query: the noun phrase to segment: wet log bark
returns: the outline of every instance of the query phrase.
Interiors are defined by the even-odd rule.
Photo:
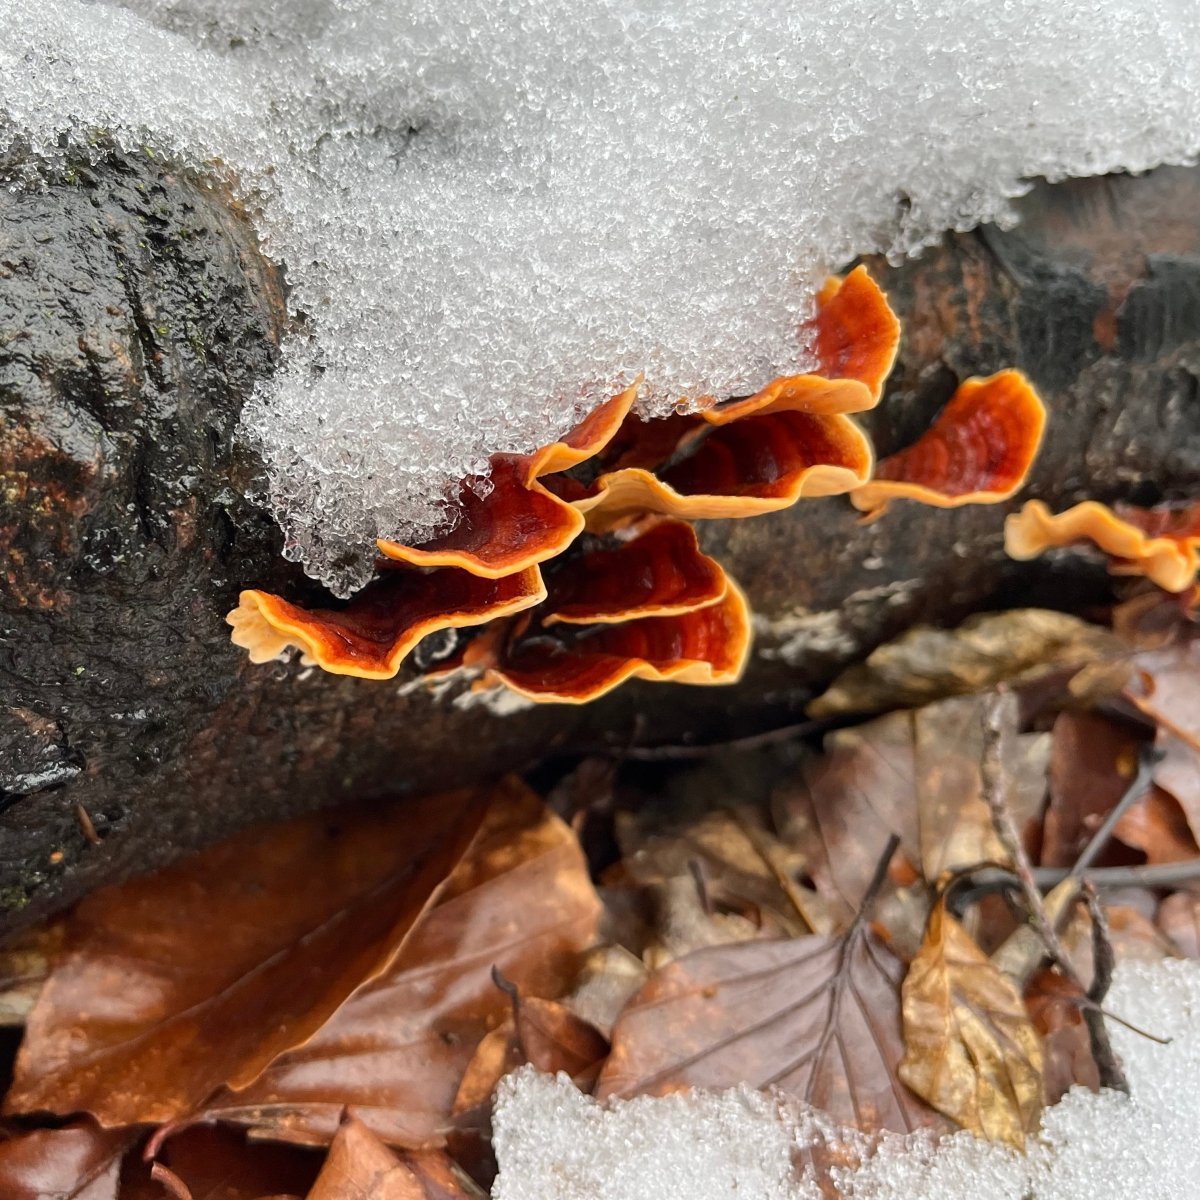
[[[811,501],[771,518],[707,525],[703,541],[746,587],[759,621],[756,656],[744,682],[732,690],[630,686],[588,709],[550,706],[502,716],[381,683],[331,677],[287,663],[253,668],[229,642],[224,617],[245,585],[303,596],[310,586],[281,556],[279,531],[244,495],[259,469],[234,439],[239,409],[252,388],[271,374],[287,318],[282,273],[260,254],[249,224],[224,192],[154,162],[113,158],[35,193],[0,191],[0,775],[0,931],[14,928],[99,885],[164,862],[259,818],[280,817],[353,795],[441,788],[593,744],[714,738],[791,720],[837,669],[915,622],[950,622],[973,610],[1022,601],[1068,606],[1104,585],[1102,573],[1054,563],[1012,564],[1001,553],[1002,507],[944,511],[900,504],[881,522],[864,528],[844,500]],[[1115,177],[1036,188],[1022,201],[1019,227],[951,237],[941,247],[897,268],[871,263],[905,324],[901,358],[882,407],[867,420],[883,454],[916,437],[962,378],[1016,365],[1030,374],[1051,408],[1051,430],[1027,492],[1060,507],[1086,496],[1144,501],[1200,493],[1200,170],[1163,169],[1141,178]]]

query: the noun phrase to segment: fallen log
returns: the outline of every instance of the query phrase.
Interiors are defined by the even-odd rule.
[[[868,527],[843,499],[809,501],[770,517],[704,524],[701,542],[744,586],[756,614],[757,652],[742,684],[717,689],[632,685],[589,707],[542,706],[508,714],[432,698],[423,688],[325,675],[289,661],[256,668],[230,642],[224,618],[244,586],[311,598],[314,586],[282,558],[279,530],[246,496],[261,468],[234,437],[241,404],[274,367],[287,318],[283,270],[263,257],[247,219],[223,189],[156,162],[113,156],[36,191],[0,191],[0,564],[0,931],[14,929],[100,885],[165,862],[254,821],[336,803],[341,797],[437,789],[535,762],[554,751],[723,737],[797,719],[808,699],[842,667],[916,622],[948,623],[982,608],[1032,602],[1068,607],[1105,592],[1103,571],[1056,561],[1014,564],[1002,554],[1003,506],[941,510],[903,503]],[[1200,492],[1200,169],[1163,169],[1148,174],[1037,186],[1020,204],[1021,225],[953,236],[915,262],[869,264],[905,325],[901,355],[882,406],[865,421],[883,455],[916,439],[962,379],[1016,365],[1032,378],[1051,412],[1049,434],[1023,498],[1041,496],[1055,509],[1085,498],[1149,501]]]

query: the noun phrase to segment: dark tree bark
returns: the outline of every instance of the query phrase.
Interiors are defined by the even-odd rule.
[[[233,439],[242,402],[273,368],[286,319],[282,273],[260,254],[250,227],[226,193],[152,162],[113,158],[35,194],[0,191],[0,565],[0,930],[12,929],[99,885],[164,862],[251,822],[367,794],[442,788],[586,746],[720,737],[790,720],[839,668],[915,622],[948,623],[975,609],[1021,601],[1068,606],[1104,585],[1102,572],[1006,561],[1001,550],[1003,506],[945,511],[898,504],[882,522],[864,528],[844,500],[813,501],[768,518],[706,525],[704,542],[745,586],[760,621],[757,656],[743,683],[727,690],[633,685],[586,709],[546,706],[506,716],[431,700],[423,691],[305,671],[295,663],[253,667],[229,641],[224,616],[246,585],[311,596],[313,587],[280,557],[279,531],[243,496],[259,469]],[[917,437],[962,378],[1016,365],[1030,374],[1052,410],[1049,435],[1027,492],[1060,507],[1086,496],[1147,501],[1200,491],[1200,170],[1163,169],[1141,178],[1113,177],[1035,189],[1022,203],[1020,227],[959,236],[899,269],[871,263],[906,326],[902,354],[884,403],[867,421],[883,454]],[[89,841],[81,809],[101,836]]]

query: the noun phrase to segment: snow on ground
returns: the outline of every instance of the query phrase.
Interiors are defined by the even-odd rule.
[[[566,429],[581,411],[644,371],[647,407],[663,412],[681,397],[742,394],[806,362],[798,325],[822,276],[862,251],[907,254],[947,229],[1006,219],[1026,180],[1190,161],[1200,147],[1200,25],[1190,0],[545,0],[0,0],[0,120],[54,159],[60,132],[106,131],[124,145],[228,164],[254,202],[271,253],[287,265],[294,311],[307,319],[287,347],[284,370],[245,412],[244,430],[269,465],[268,499],[287,534],[288,554],[344,595],[369,576],[375,535],[414,540],[446,524],[450,481],[485,470],[489,452],[529,449]]]
[[[1139,1027],[1173,1040],[1165,1047],[1111,1022],[1114,1046],[1122,1056],[1131,1086],[1132,1097],[1075,1089],[1044,1115],[1041,1133],[1024,1156],[960,1132],[932,1150],[925,1142],[897,1139],[839,1182],[845,1196],[854,1200],[1026,1200],[1191,1200],[1200,1190],[1200,962],[1168,961],[1154,964],[1132,963],[1120,967],[1105,1007]],[[553,1078],[525,1069],[501,1083],[494,1122],[499,1177],[493,1194],[497,1200],[810,1200],[818,1195],[811,1181],[795,1181],[789,1166],[793,1146],[807,1144],[821,1121],[787,1099],[740,1090],[637,1099],[603,1106],[580,1094],[566,1077]]]

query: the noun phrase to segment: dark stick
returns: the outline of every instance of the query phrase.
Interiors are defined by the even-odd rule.
[[[1083,1007],[1083,1015],[1088,1028],[1092,1054],[1097,1066],[1101,1085],[1129,1095],[1130,1088],[1121,1063],[1112,1046],[1101,1005],[1110,987],[1115,966],[1115,956],[1109,934],[1108,923],[1094,888],[1085,881],[1082,890],[1092,922],[1092,936],[1094,971],[1093,982],[1087,994],[1088,1004]]]

